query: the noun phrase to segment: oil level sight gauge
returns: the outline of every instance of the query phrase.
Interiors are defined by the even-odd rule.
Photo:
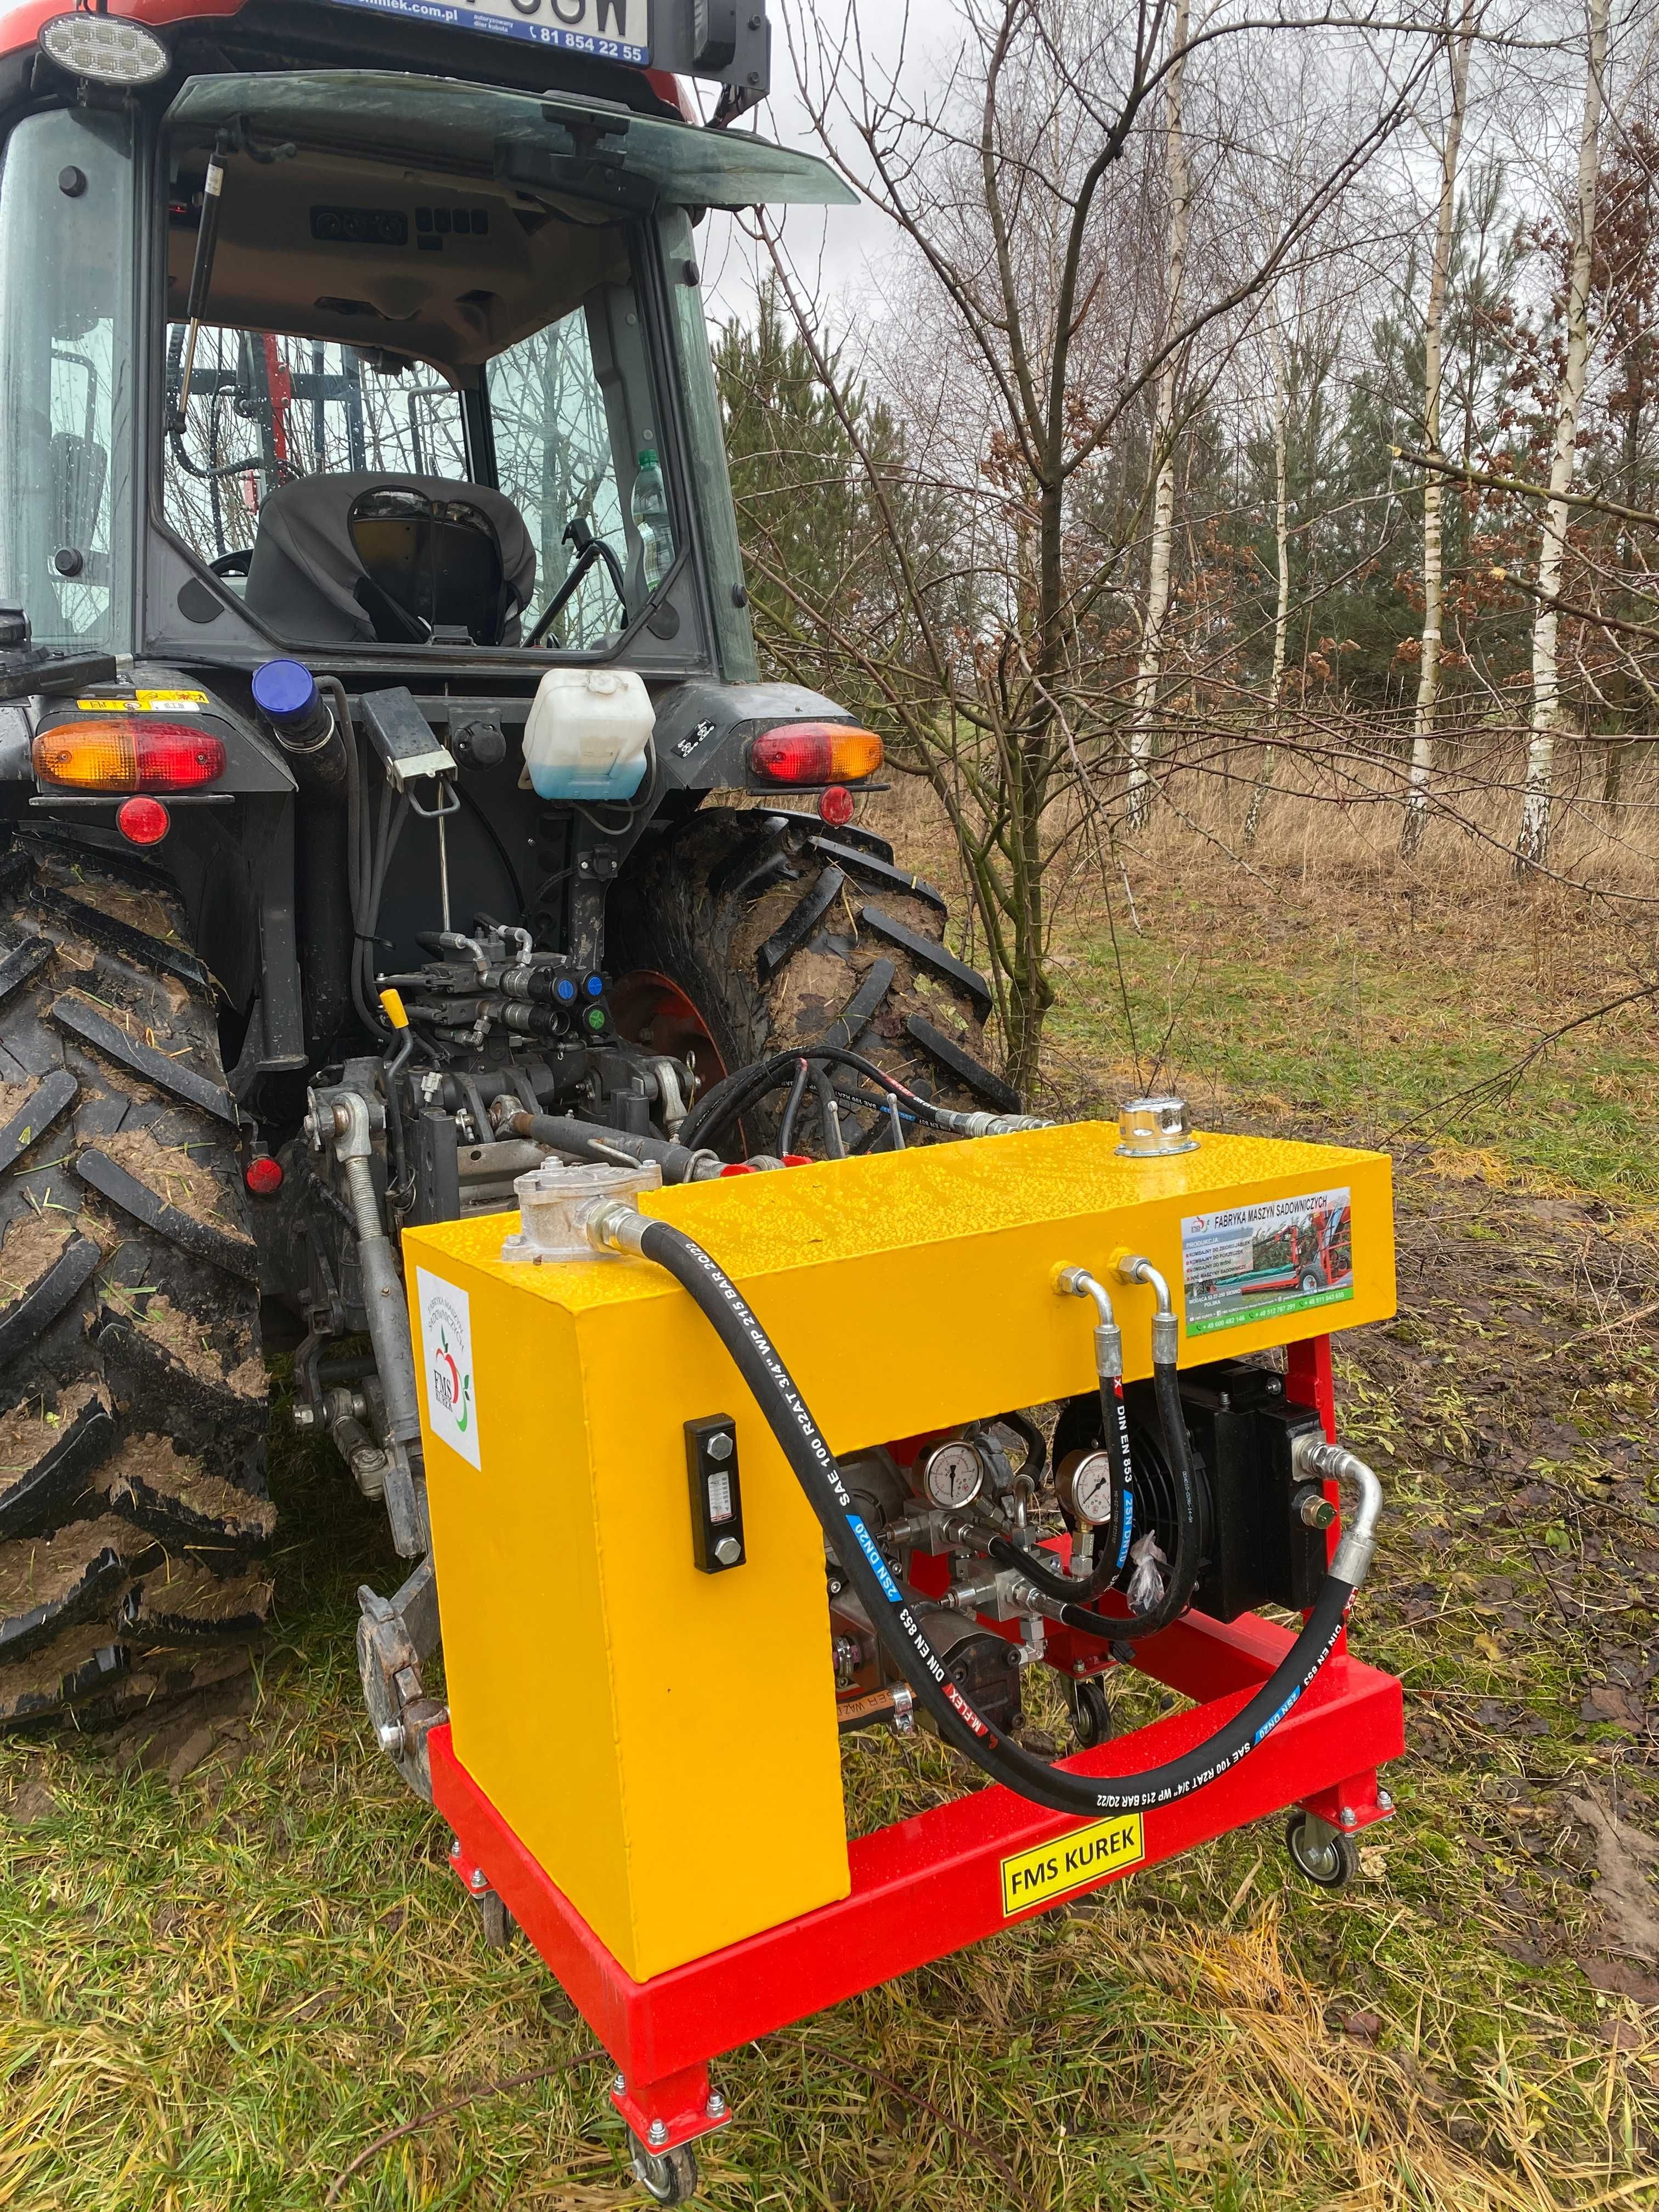
[[[983,1485],[985,1471],[981,1457],[973,1444],[963,1439],[939,1443],[928,1455],[923,1467],[923,1483],[930,1503],[939,1508],[965,1508],[977,1498]]]
[[[1114,1498],[1114,1469],[1112,1462],[1103,1449],[1067,1458],[1057,1472],[1057,1488],[1061,1504],[1074,1519],[1091,1526],[1102,1526],[1111,1520]]]

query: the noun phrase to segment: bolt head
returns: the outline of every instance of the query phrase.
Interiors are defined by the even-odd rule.
[[[653,2146],[659,2146],[666,2142],[669,2130],[665,2124],[659,2119],[651,2122],[647,2132],[647,2140]]]
[[[722,2094],[717,2089],[711,2089],[706,2102],[705,2112],[709,2118],[719,2118],[724,2117],[727,2108],[726,2100]]]
[[[718,1462],[723,1462],[732,1455],[733,1446],[731,1436],[721,1431],[710,1436],[707,1439],[706,1449],[708,1457]]]
[[[481,1869],[474,1867],[471,1871],[467,1878],[469,1887],[475,1890],[486,1890],[489,1886],[486,1876]]]
[[[1352,1808],[1343,1807],[1340,1812],[1340,1825],[1346,1829],[1357,1826],[1358,1815]]]
[[[311,1406],[302,1404],[293,1407],[292,1416],[295,1426],[301,1429],[310,1429],[315,1425],[315,1411]]]
[[[448,1855],[451,1861],[459,1861],[462,1854],[462,1848],[459,1837],[452,1837]]]
[[[613,2077],[611,2087],[612,2094],[620,2096],[625,2092],[626,2086],[624,2077],[619,2074]]]
[[[380,1725],[377,1733],[380,1747],[384,1753],[394,1757],[401,1755],[407,1745],[407,1729],[401,1723],[391,1723]]]
[[[742,1547],[734,1536],[726,1536],[719,1540],[714,1547],[715,1559],[722,1567],[734,1566],[742,1558]]]
[[[1386,1790],[1379,1788],[1376,1793],[1376,1802],[1379,1808],[1384,1811],[1392,1811],[1395,1802],[1390,1792]]]

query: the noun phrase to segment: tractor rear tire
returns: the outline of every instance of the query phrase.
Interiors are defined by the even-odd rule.
[[[236,1155],[237,1115],[221,1061],[213,981],[192,951],[171,879],[139,864],[44,835],[18,836],[0,855],[0,1729],[73,1719],[94,1726],[242,1674],[271,1601],[268,1560],[275,1521],[264,1473],[267,1384],[258,1338],[258,1264]]]
[[[813,817],[708,805],[641,849],[611,895],[607,963],[617,977],[665,976],[696,1009],[721,1064],[698,1067],[704,1089],[720,1074],[790,1048],[830,1040],[859,1053],[935,1103],[963,1110],[1019,1111],[1019,1097],[985,1061],[984,1023],[993,1004],[989,987],[945,946],[946,903],[934,887],[899,870],[885,842],[864,830],[828,829]],[[749,1151],[767,1150],[775,1140],[784,1098],[777,1094],[744,1122]],[[879,1148],[890,1139],[872,1121],[848,1139],[848,1148]],[[810,1104],[802,1117],[817,1127]]]

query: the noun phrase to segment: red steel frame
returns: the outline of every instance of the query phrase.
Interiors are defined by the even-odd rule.
[[[849,1843],[849,1896],[641,1984],[627,1973],[534,1860],[456,1759],[447,1724],[428,1737],[434,1802],[455,1832],[452,1866],[474,1896],[495,1892],[617,2064],[611,2099],[637,2136],[663,2151],[726,2123],[726,2100],[708,2084],[713,2057],[1132,1872],[1180,1854],[1237,1826],[1297,1804],[1350,1833],[1388,1815],[1392,1801],[1378,1790],[1376,1767],[1403,1751],[1403,1698],[1399,1680],[1354,1660],[1343,1644],[1283,1722],[1249,1756],[1194,1795],[1143,1814],[1144,1855],[1134,1866],[1108,1872],[1027,1911],[1004,1915],[1000,1862],[1086,1824],[992,1785]],[[1195,1701],[1193,1707],[1057,1764],[1079,1776],[1128,1775],[1184,1754],[1221,1727],[1272,1672],[1292,1639],[1291,1631],[1249,1613],[1228,1625],[1193,1612],[1138,1649],[1134,1662],[1146,1674]],[[1334,1425],[1328,1338],[1291,1348],[1286,1396],[1319,1410],[1328,1435]]]

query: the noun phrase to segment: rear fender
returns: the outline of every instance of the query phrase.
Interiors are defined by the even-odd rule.
[[[0,811],[17,823],[100,845],[166,871],[176,882],[188,912],[193,941],[219,985],[228,1016],[253,1019],[242,1056],[248,1073],[301,1067],[306,1061],[295,919],[296,784],[281,750],[246,717],[193,677],[170,667],[147,665],[118,682],[0,705]],[[196,722],[225,744],[227,766],[210,793],[165,794],[173,824],[162,847],[137,853],[120,841],[114,822],[121,795],[72,793],[41,787],[34,775],[29,750],[35,734],[110,708],[110,702],[131,702],[131,712],[167,713],[160,700],[176,700],[175,717]]]

